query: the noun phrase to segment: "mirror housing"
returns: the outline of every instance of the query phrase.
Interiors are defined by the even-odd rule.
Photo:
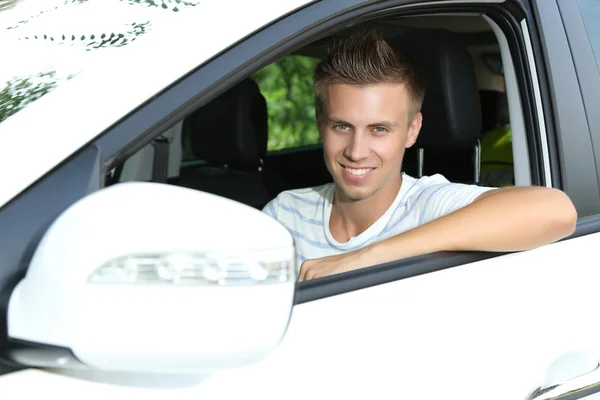
[[[25,344],[26,353],[12,352],[14,360],[34,366],[64,368],[83,366],[110,371],[169,373],[195,373],[248,365],[265,357],[282,339],[290,318],[297,275],[293,238],[284,227],[265,213],[229,199],[190,189],[156,183],[130,182],[111,186],[88,195],[64,211],[50,226],[36,249],[25,277],[14,289],[8,305],[8,333],[11,340]],[[46,348],[70,349],[77,362],[71,363],[62,358],[35,357],[35,349]],[[19,360],[17,354],[28,354]]]

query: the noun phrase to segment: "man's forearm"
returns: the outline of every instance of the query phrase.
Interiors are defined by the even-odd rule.
[[[357,255],[365,266],[377,264],[399,259],[440,251],[459,251],[464,250],[487,251],[518,251],[531,249],[560,239],[572,233],[575,227],[577,216],[575,209],[567,196],[558,190],[536,187],[500,189],[488,192],[468,206],[416,228],[360,250]]]

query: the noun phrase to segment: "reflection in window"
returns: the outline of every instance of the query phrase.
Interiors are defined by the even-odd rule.
[[[0,70],[0,122],[1,122],[84,70],[89,53],[96,54],[99,48],[109,51],[124,47],[138,39],[152,29],[154,24],[159,24],[168,16],[199,4],[201,0],[46,0],[37,2],[18,0],[0,0],[0,53],[3,61]]]
[[[57,85],[57,81],[55,78],[55,71],[50,71],[41,73],[27,77],[19,77],[8,81],[3,88],[0,89],[0,122],[17,112],[29,104],[55,88]]]

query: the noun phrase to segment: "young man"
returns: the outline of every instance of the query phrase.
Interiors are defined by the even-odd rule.
[[[574,231],[577,215],[571,200],[562,191],[540,187],[515,187],[498,189],[451,183],[440,175],[416,179],[400,172],[404,151],[415,143],[422,124],[421,108],[425,90],[412,66],[375,32],[367,32],[356,35],[338,44],[315,70],[314,79],[317,124],[324,146],[324,158],[335,183],[317,187],[283,192],[265,207],[264,211],[280,221],[293,234],[300,268],[299,281],[307,280],[405,258],[438,251],[517,251],[529,249],[558,240]]]

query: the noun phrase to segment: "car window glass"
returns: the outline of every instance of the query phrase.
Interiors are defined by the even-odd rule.
[[[0,51],[3,61],[0,70],[0,123],[23,108],[64,83],[73,79],[86,70],[86,65],[97,62],[99,51],[102,55],[123,54],[123,49],[169,19],[170,15],[176,15],[199,4],[198,0],[14,0],[0,1]]]
[[[577,2],[590,42],[592,46],[599,70],[600,70],[600,24],[597,23],[600,21],[600,1],[596,0],[577,0]]]

